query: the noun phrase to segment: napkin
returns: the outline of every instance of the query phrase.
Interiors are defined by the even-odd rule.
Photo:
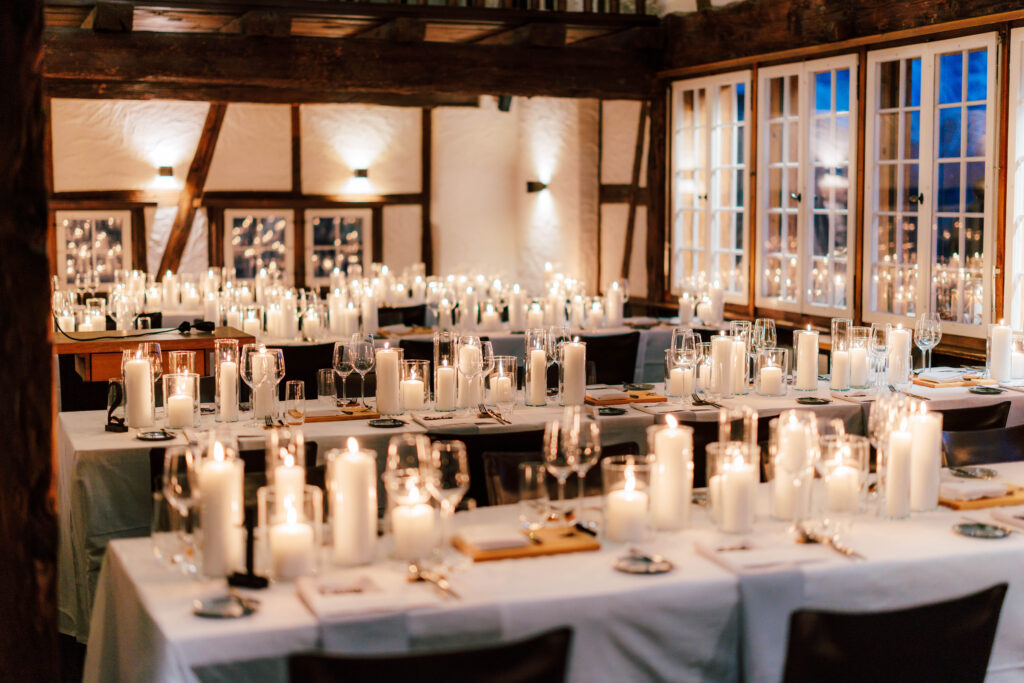
[[[478,418],[475,412],[468,414],[457,412],[453,413],[447,412],[426,412],[412,415],[413,420],[428,430],[458,428],[474,433],[478,431],[479,424],[499,424],[489,418]]]
[[[711,542],[699,540],[695,542],[695,551],[726,569],[737,574],[777,570],[826,560],[830,551],[826,546],[815,544],[798,544],[794,541],[774,542],[764,539],[740,538],[729,538],[724,540]]]
[[[475,525],[467,526],[459,530],[456,535],[465,543],[481,550],[497,550],[527,546],[529,543],[525,536],[517,529],[495,524],[493,525]]]
[[[341,414],[340,408],[336,406],[328,406],[318,403],[320,402],[313,403],[307,402],[305,415],[308,417],[316,417],[337,416]]]
[[[366,571],[337,574],[320,577],[304,577],[297,580],[296,585],[299,596],[319,620],[334,622],[360,617],[369,613],[381,613],[405,611],[439,604],[440,598],[425,584],[408,583],[404,574],[377,569],[372,575]]]
[[[990,513],[991,518],[998,523],[1015,528],[1015,529],[1024,530],[1024,509],[1019,507],[1011,508],[993,509]]]
[[[940,383],[951,381],[955,381],[961,379],[967,370],[961,368],[943,367],[933,367],[918,374],[919,378],[933,382]]]
[[[945,480],[940,483],[939,497],[944,499],[966,501],[984,498],[991,498],[1006,495],[1008,490],[1005,484],[991,481],[979,480]]]

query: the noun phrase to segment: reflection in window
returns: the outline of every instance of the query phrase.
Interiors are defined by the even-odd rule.
[[[312,235],[311,276],[315,278],[328,278],[335,267],[348,274],[351,265],[362,265],[364,253],[364,238],[368,227],[362,217],[330,216],[314,216],[311,221]]]
[[[796,302],[798,290],[799,235],[799,203],[801,195],[799,184],[800,158],[799,75],[794,74],[768,79],[767,84],[767,177],[766,230],[763,236],[761,268],[762,285],[761,290],[762,296],[785,302]]]
[[[233,263],[236,279],[253,279],[261,269],[266,268],[269,273],[286,271],[286,239],[288,219],[283,216],[269,214],[265,215],[243,215],[230,217],[230,247],[229,251],[230,263]]]
[[[93,278],[101,283],[114,283],[115,271],[130,267],[126,261],[124,243],[129,222],[120,216],[92,214],[70,214],[60,219],[61,236],[63,240],[64,282],[72,285],[77,280]]]

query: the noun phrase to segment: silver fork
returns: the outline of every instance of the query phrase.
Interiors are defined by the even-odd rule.
[[[493,418],[499,422],[503,424],[511,424],[511,422],[506,419],[502,416],[496,412],[488,408],[483,402],[478,405],[479,412],[483,413]]]
[[[703,406],[712,406],[720,409],[723,407],[718,403],[700,398],[697,393],[692,393],[691,397],[694,405]]]

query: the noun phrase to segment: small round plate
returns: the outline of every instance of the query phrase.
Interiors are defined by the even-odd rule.
[[[997,395],[1005,392],[1004,390],[999,388],[988,386],[972,386],[967,390],[971,393],[983,395]]]
[[[964,466],[960,467],[950,467],[949,472],[956,477],[968,479],[976,479],[989,480],[997,478],[998,474],[995,470],[988,468],[976,466]]]
[[[600,416],[620,416],[626,414],[627,411],[624,409],[611,406],[603,406],[605,407],[600,407],[598,411]]]
[[[659,574],[666,573],[674,569],[674,564],[668,560],[664,560],[655,562],[648,559],[628,555],[617,558],[612,567],[618,571],[631,574]]]
[[[649,391],[654,389],[654,384],[646,383],[624,383],[623,386],[624,391]]]
[[[141,431],[138,433],[136,438],[140,440],[155,442],[172,440],[176,438],[176,434],[167,430],[150,430],[146,431]]]
[[[828,404],[832,402],[832,400],[815,397],[800,397],[796,399],[797,403],[801,405],[824,405]]]
[[[241,618],[252,614],[258,609],[258,601],[243,599],[231,594],[193,600],[193,613],[197,616],[206,618],[227,619]]]
[[[393,418],[381,418],[377,419],[373,419],[368,422],[369,426],[377,428],[395,428],[403,426],[406,424],[404,421]]]
[[[1000,539],[1009,536],[1010,532],[1003,528],[993,525],[981,523],[962,523],[956,524],[952,527],[954,532],[968,537],[986,539]]]

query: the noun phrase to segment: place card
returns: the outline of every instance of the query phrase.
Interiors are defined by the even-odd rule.
[[[318,577],[303,577],[296,580],[296,587],[300,598],[320,621],[330,621],[372,613],[382,613],[402,611],[437,605],[441,600],[434,591],[424,590],[419,586],[408,582],[405,573],[389,571],[377,565],[372,576],[365,571],[339,573]]]
[[[696,552],[729,571],[737,574],[762,571],[775,571],[794,566],[824,561],[830,557],[831,550],[827,545],[799,544],[789,538],[753,537],[736,536],[715,541],[697,540],[694,545]]]

